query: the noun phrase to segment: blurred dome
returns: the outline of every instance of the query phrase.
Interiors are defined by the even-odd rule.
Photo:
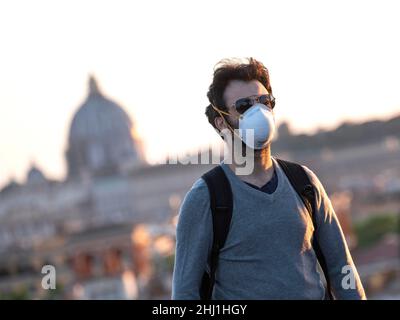
[[[47,182],[47,180],[42,172],[34,165],[32,165],[27,175],[26,181],[28,185],[37,185],[42,184]]]
[[[74,116],[70,128],[67,153],[68,171],[68,177],[81,177],[86,175],[93,176],[99,175],[114,174],[141,162],[143,158],[140,149],[139,142],[134,140],[132,135],[133,129],[132,121],[124,110],[117,104],[103,95],[98,86],[97,82],[93,76],[89,77],[89,91],[86,99]]]

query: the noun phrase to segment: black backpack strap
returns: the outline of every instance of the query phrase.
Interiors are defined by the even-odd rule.
[[[210,300],[211,298],[215,281],[215,273],[217,268],[219,252],[224,245],[229,231],[233,208],[233,200],[231,186],[221,166],[219,164],[218,166],[207,172],[202,177],[208,187],[210,199],[210,204],[213,222],[213,241],[211,253],[209,258],[210,272],[204,272],[200,289],[200,298],[203,300]]]
[[[317,228],[316,213],[316,209],[315,188],[311,182],[309,177],[302,166],[296,163],[295,163],[280,159],[276,159],[280,166],[282,168],[291,184],[295,190],[299,195],[306,207],[312,219],[314,227],[314,235],[312,241],[313,248],[316,254],[319,263],[323,271],[326,280],[327,286],[327,290],[328,298],[332,300],[333,299],[328,271],[326,261],[318,242],[317,237],[315,236]]]

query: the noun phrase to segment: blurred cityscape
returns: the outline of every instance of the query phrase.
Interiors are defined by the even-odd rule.
[[[177,164],[149,165],[145,160],[142,146],[134,125],[124,110],[104,94],[94,78],[90,76],[87,98],[78,109],[71,123],[67,149],[65,154],[68,171],[65,181],[56,181],[48,178],[42,168],[33,163],[24,183],[11,181],[0,189],[0,299],[170,299],[175,245],[175,230],[179,208],[185,194],[197,178],[214,165]],[[400,116],[386,121],[375,121],[359,124],[346,123],[331,131],[320,131],[313,135],[293,135],[287,123],[282,123],[278,130],[278,138],[272,145],[272,155],[305,164],[317,174],[324,185],[340,220],[369,298],[376,299],[400,299],[400,249],[399,245],[400,215]],[[56,290],[46,290],[42,288],[43,265],[53,265],[56,270]]]

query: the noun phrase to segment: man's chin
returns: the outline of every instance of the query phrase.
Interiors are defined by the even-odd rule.
[[[240,140],[241,146],[241,152],[242,156],[251,155],[255,156],[253,157],[258,157],[262,154],[268,149],[270,148],[271,142],[261,149],[255,149],[246,145],[245,142],[241,141]]]
[[[266,146],[261,149],[253,149],[254,151],[254,155],[255,157],[260,155],[266,151],[270,148],[271,143],[268,143]]]

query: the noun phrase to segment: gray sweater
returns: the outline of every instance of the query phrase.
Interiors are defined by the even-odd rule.
[[[274,192],[269,194],[253,188],[245,183],[225,164],[221,163],[232,187],[234,206],[230,230],[224,247],[220,252],[215,284],[212,299],[323,299],[325,291],[322,281],[323,276],[319,270],[316,256],[311,244],[313,224],[306,208],[286,177],[276,160],[272,157],[277,172],[278,184]],[[209,268],[207,260],[212,247],[212,219],[207,186],[201,177],[194,184],[185,197],[180,210],[177,229],[176,255],[173,276],[172,299],[199,299],[199,289],[204,269]],[[337,299],[365,299],[365,294],[358,274],[353,262],[336,215],[329,199],[320,181],[311,170],[303,166],[317,189],[317,219],[318,231],[316,235],[327,263],[332,288]]]

